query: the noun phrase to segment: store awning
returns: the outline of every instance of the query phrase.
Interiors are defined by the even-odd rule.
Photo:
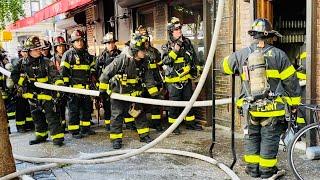
[[[149,1],[150,0],[118,0],[118,5],[119,3],[120,7],[125,8],[136,5],[145,3]]]
[[[70,11],[80,6],[86,5],[87,4],[93,2],[93,0],[61,0],[51,4],[35,13],[33,16],[19,20],[14,23],[7,26],[5,30],[12,30],[33,25],[42,21],[48,19],[57,15],[63,13]]]

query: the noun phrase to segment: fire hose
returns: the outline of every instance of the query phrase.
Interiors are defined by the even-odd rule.
[[[89,164],[106,163],[113,162],[125,159],[142,153],[148,151],[146,150],[152,151],[152,147],[159,143],[176,129],[183,119],[191,109],[201,91],[204,84],[212,62],[216,47],[223,13],[224,0],[219,0],[217,15],[217,20],[215,26],[214,32],[209,52],[205,66],[200,78],[199,82],[191,98],[187,103],[184,103],[184,109],[180,115],[174,123],[162,134],[150,143],[138,149],[128,150],[118,154],[122,155],[117,155],[117,152],[119,151],[106,152],[111,155],[115,154],[116,156],[114,156],[102,159],[87,160],[83,159],[64,159],[44,158],[40,158],[26,157],[14,155],[16,159],[26,160],[36,162],[53,162],[65,164]],[[233,179],[239,179],[239,177],[231,170],[226,166],[220,163],[209,157],[198,154],[193,153],[167,149],[161,152],[162,153],[176,154],[198,158],[203,160],[207,159],[215,164],[225,172]],[[7,179],[16,177],[18,176],[10,176],[11,174],[0,179]],[[54,166],[53,165],[46,165],[43,168],[47,169],[49,167]],[[38,171],[42,168],[35,168],[36,171]],[[126,96],[126,101],[131,97]]]

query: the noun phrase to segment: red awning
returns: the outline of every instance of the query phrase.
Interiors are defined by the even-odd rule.
[[[30,26],[47,19],[55,16],[59,14],[64,13],[71,10],[76,8],[77,7],[82,6],[89,3],[93,1],[94,0],[61,0],[51,4],[35,13],[33,16],[19,20],[14,23],[7,26],[6,29],[7,30],[19,29],[20,28]]]

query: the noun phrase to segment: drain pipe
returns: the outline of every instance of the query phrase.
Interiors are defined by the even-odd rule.
[[[231,111],[231,118],[232,122],[231,123],[231,145],[233,157],[233,161],[230,167],[232,170],[237,160],[235,146],[235,108],[235,76],[233,73],[232,78],[232,86],[231,84],[232,89],[231,106],[232,106]],[[236,50],[236,19],[236,8],[237,10],[236,4],[237,6],[236,1],[238,0],[234,0],[233,3],[233,52],[237,51]]]

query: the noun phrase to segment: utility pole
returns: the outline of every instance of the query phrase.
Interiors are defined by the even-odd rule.
[[[8,126],[7,122],[8,122],[6,114],[6,110],[5,107],[4,102],[1,95],[0,96],[0,177],[16,172],[16,168],[15,163],[12,152],[12,147],[9,138]]]

